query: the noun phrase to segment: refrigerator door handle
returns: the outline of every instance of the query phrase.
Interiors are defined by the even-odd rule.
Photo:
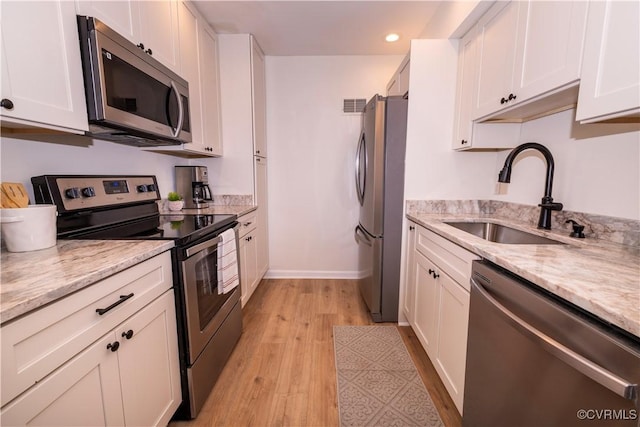
[[[365,146],[365,135],[363,130],[358,143],[358,147],[356,152],[355,167],[355,172],[356,190],[358,198],[360,205],[363,205],[364,201],[364,197],[366,184],[366,177],[367,159],[366,148],[364,151],[364,164],[363,177],[360,176],[361,170],[361,160],[363,149]],[[362,179],[362,187],[360,183]]]
[[[372,244],[371,239],[367,236],[363,230],[360,225],[359,225],[355,227],[354,234],[355,240],[359,243],[363,243],[368,246],[372,246]]]

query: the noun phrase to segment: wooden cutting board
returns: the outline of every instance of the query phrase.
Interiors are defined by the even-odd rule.
[[[27,192],[23,184],[19,183],[11,183],[5,182],[0,184],[0,204],[2,208],[26,208],[29,203]]]

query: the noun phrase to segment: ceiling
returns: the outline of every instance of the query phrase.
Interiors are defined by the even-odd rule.
[[[319,1],[247,1],[241,0],[229,1],[195,0],[196,6],[217,34],[232,33],[253,33],[266,55],[278,56],[357,55],[384,55],[407,54],[410,40],[419,37],[441,3],[440,1],[368,1],[364,0],[348,1],[323,0]],[[399,42],[385,43],[384,36],[391,31],[401,35]]]

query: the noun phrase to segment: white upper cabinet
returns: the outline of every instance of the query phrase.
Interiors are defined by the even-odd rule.
[[[477,85],[477,32],[473,29],[461,39],[459,46],[457,78],[456,105],[454,123],[454,138],[452,144],[453,149],[458,150],[487,149],[506,149],[515,147],[519,140],[521,123],[481,123],[473,122],[472,118],[473,100]]]
[[[578,0],[544,2],[532,0],[496,3],[478,22],[478,34],[477,91],[472,116],[475,121],[493,118],[499,112],[566,89],[570,95],[558,95],[545,104],[539,104],[534,108],[520,110],[518,118],[532,117],[546,110],[572,107],[575,102],[575,90],[567,89],[577,85],[579,78],[588,2]]]
[[[515,55],[518,11],[518,1],[506,3],[498,3],[485,14],[478,23],[478,29],[477,94],[472,115],[474,119],[487,115],[502,108],[511,91],[513,78],[514,59]]]
[[[472,124],[472,94],[475,92],[477,79],[476,70],[476,59],[477,55],[476,44],[476,33],[472,29],[460,42],[458,59],[457,82],[454,137],[453,144],[453,149],[464,148],[471,145]]]
[[[253,37],[251,39],[251,55],[252,77],[253,113],[254,145],[254,155],[263,157],[267,157],[266,134],[266,92],[265,69],[265,63],[264,54]]]
[[[588,4],[586,1],[536,1],[521,2],[519,14],[513,89],[523,101],[571,83],[575,83],[579,80]]]
[[[117,1],[108,1],[76,0],[77,14],[91,16],[97,18],[175,72],[179,73],[180,64],[178,14],[178,0],[146,1],[127,0]]]
[[[183,157],[211,157],[222,156],[219,79],[217,37],[191,2],[179,2],[178,7],[178,19],[180,23],[179,43],[180,57],[180,66],[177,73],[189,82],[189,104],[192,141],[178,146],[157,148],[149,151],[157,151]]]
[[[73,3],[62,1],[24,2],[2,2],[0,21],[1,45],[1,90],[2,105],[0,112],[3,127],[36,127],[53,129],[76,133],[82,133],[88,130],[88,125],[77,29],[75,8]]]
[[[195,9],[192,3],[181,2],[179,6],[181,62],[181,75],[189,81],[190,105],[190,114],[192,137],[192,142],[182,145],[181,149],[184,155],[191,156],[222,156],[222,148],[220,126],[220,105],[217,42],[216,34],[209,28],[207,23]]]
[[[207,26],[202,26],[199,33],[201,78],[203,132],[203,144],[208,151],[210,155],[222,156],[223,152],[221,133],[221,115],[218,58],[217,35]]]
[[[636,121],[640,115],[640,3],[636,1],[610,1],[591,2],[589,13],[576,120],[587,122],[615,119],[622,117],[634,117]]]
[[[409,91],[409,81],[410,59],[410,54],[408,54],[403,60],[398,68],[387,85],[387,96],[402,96],[406,95]]]

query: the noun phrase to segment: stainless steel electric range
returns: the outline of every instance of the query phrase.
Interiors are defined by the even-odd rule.
[[[174,241],[175,246],[172,250],[173,278],[176,301],[180,355],[183,402],[176,414],[176,418],[194,418],[202,407],[241,335],[242,325],[240,289],[236,288],[227,294],[218,294],[218,258],[217,249],[221,233],[233,227],[236,232],[236,244],[238,224],[236,215],[214,215],[191,213],[161,214],[156,201],[161,198],[155,176],[112,176],[45,175],[31,178],[37,204],[56,204],[58,212],[58,239],[157,239]]]

